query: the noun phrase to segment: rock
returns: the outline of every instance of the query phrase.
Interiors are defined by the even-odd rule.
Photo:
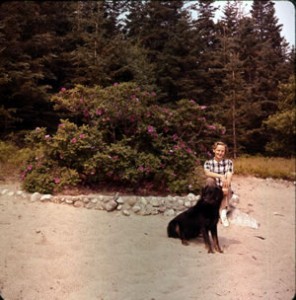
[[[134,206],[137,202],[137,200],[138,200],[136,196],[129,196],[126,201],[130,206]]]
[[[111,200],[105,204],[105,210],[109,212],[111,212],[111,211],[115,210],[118,205],[118,203],[114,200],[113,199]]]
[[[69,204],[73,204],[73,200],[69,198],[65,200],[65,203]]]
[[[8,192],[7,195],[11,197],[12,195],[13,197],[15,193],[12,191]]]
[[[84,207],[84,202],[80,200],[78,200],[74,202],[74,207],[81,208],[79,207]]]
[[[122,214],[126,216],[130,216],[130,211],[128,210],[124,210],[123,209]]]
[[[178,199],[177,201],[178,205],[183,206],[184,205],[184,201],[182,199]]]
[[[142,208],[138,205],[134,205],[132,208],[132,210],[134,213],[138,213],[141,209]]]
[[[50,194],[45,194],[41,196],[40,201],[50,201],[51,200],[53,196]]]
[[[190,208],[192,205],[190,201],[185,201],[184,205],[186,208]]]
[[[141,196],[139,200],[140,204],[147,205],[148,201],[147,202],[146,198],[142,197]]]
[[[105,208],[102,202],[100,201],[94,204],[92,203],[94,205],[94,209],[99,210],[104,210]]]
[[[166,216],[170,217],[175,216],[175,210],[173,209],[168,209],[164,212],[164,216]]]
[[[36,192],[32,194],[30,198],[31,203],[32,202],[39,201],[40,200],[42,195],[38,192]]]
[[[187,196],[187,199],[191,201],[191,200],[195,200],[196,198],[196,197],[193,193],[189,193]]]
[[[160,213],[164,213],[166,211],[166,207],[164,206],[160,206],[159,208],[158,206],[158,210]]]
[[[85,206],[85,208],[90,209],[91,209],[95,208],[95,204],[91,202],[87,203]]]
[[[83,202],[85,203],[89,203],[90,202],[90,198],[86,197],[83,197]]]
[[[124,203],[124,199],[122,197],[118,197],[115,201],[119,204],[123,204]]]
[[[152,198],[151,198],[149,202],[150,202],[150,204],[154,207],[159,207],[160,206],[160,202],[158,198],[154,197]]]

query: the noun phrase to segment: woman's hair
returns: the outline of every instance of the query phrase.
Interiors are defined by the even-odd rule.
[[[220,145],[225,147],[225,153],[227,153],[228,149],[227,145],[224,143],[220,141],[217,141],[217,143],[216,141],[212,147],[212,148],[214,151],[217,147],[218,146]]]

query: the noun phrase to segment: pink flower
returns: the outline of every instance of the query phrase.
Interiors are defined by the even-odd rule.
[[[65,92],[66,90],[65,86],[64,88],[63,86],[60,90],[61,92]]]
[[[66,125],[62,123],[57,126],[60,128],[64,128],[65,126]]]
[[[204,110],[208,107],[204,105],[202,106],[200,106],[201,111],[202,110]]]
[[[32,165],[28,165],[27,167],[27,171],[29,171],[33,169],[33,166]]]
[[[60,178],[56,178],[58,177],[54,178],[54,182],[55,184],[59,184],[61,182]]]
[[[120,85],[116,82],[112,84],[114,85],[112,86],[116,86]]]
[[[138,169],[139,171],[144,172],[145,168],[143,166],[139,166]]]
[[[103,113],[103,109],[97,109],[96,111],[96,115],[99,116],[101,116]]]
[[[89,117],[89,112],[86,108],[83,112],[84,116],[85,117]]]
[[[85,134],[80,134],[79,137],[81,139],[85,138]]]
[[[175,134],[172,136],[174,141],[176,141],[178,139],[178,135],[176,134]]]
[[[191,148],[187,147],[189,148],[186,148],[186,152],[189,154],[191,154],[193,152]]]
[[[49,139],[50,137],[50,135],[45,135],[45,139]]]
[[[71,143],[76,143],[77,141],[77,139],[75,137],[71,139]]]
[[[214,125],[207,125],[207,128],[210,130],[216,130],[216,126]]]
[[[149,125],[148,125],[147,129],[148,133],[152,133],[155,132],[155,128],[153,126]]]

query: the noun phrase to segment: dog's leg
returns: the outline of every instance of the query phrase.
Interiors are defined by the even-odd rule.
[[[188,240],[184,239],[181,239],[182,244],[186,246],[190,245],[189,244]]]
[[[175,231],[178,236],[181,240],[181,242],[182,244],[187,246],[188,244],[189,246],[189,243],[187,239],[185,237],[182,230],[181,229],[179,224],[176,224]]]
[[[208,253],[214,253],[210,240],[209,234],[207,229],[206,228],[202,228],[202,234],[204,239],[205,245],[208,250]]]
[[[213,243],[215,250],[221,253],[223,253],[223,251],[220,247],[218,237],[217,230],[217,226],[214,226],[210,229],[213,241]]]

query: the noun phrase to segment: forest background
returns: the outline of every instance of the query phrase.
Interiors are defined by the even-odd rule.
[[[229,155],[234,158],[247,155],[294,157],[295,125],[295,51],[281,35],[282,25],[278,23],[273,1],[253,1],[249,17],[242,13],[240,1],[227,1],[220,20],[214,22],[215,8],[212,1],[130,1],[90,1],[56,2],[14,1],[0,3],[0,151],[1,161],[7,161],[11,155],[17,153],[12,159],[21,169],[25,188],[30,191],[52,192],[76,184],[93,185],[110,183],[126,187],[154,189],[176,192],[194,191],[199,185],[192,175],[211,153],[211,144],[219,138],[229,144]],[[196,12],[197,18],[192,19],[192,12]]]

